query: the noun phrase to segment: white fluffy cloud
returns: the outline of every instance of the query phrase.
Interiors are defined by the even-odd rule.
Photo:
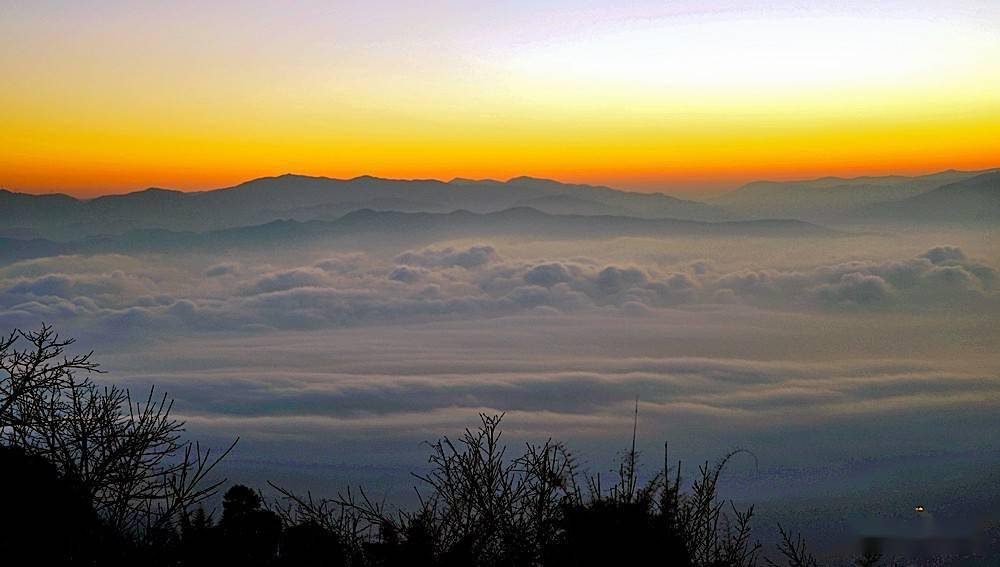
[[[266,265],[255,267],[232,262],[218,263],[183,276],[179,268],[129,262],[130,270],[95,271],[70,257],[45,274],[31,266],[15,265],[0,271],[0,322],[6,326],[34,325],[39,321],[75,320],[114,332],[173,333],[183,329],[209,331],[245,331],[265,329],[309,329],[444,319],[506,316],[545,308],[564,313],[611,309],[628,316],[649,315],[668,307],[741,303],[767,309],[798,310],[873,310],[918,311],[940,308],[996,309],[995,268],[969,259],[956,247],[935,247],[915,257],[900,260],[839,262],[802,269],[746,268],[723,272],[707,262],[695,262],[667,271],[655,266],[606,264],[587,258],[530,261],[505,259],[490,245],[474,245],[463,248],[434,248],[405,252],[389,263],[354,253],[337,256],[302,266],[276,269]]]
[[[496,250],[492,246],[486,245],[478,245],[463,249],[450,248],[438,249],[431,248],[419,251],[413,251],[402,254],[397,258],[398,263],[432,267],[460,267],[469,269],[481,267],[497,260]]]

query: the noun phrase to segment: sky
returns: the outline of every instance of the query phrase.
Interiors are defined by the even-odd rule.
[[[642,190],[694,191],[732,187],[747,180],[928,172],[950,168],[975,169],[1000,166],[1000,6],[990,1],[916,2],[841,1],[820,8],[805,2],[676,1],[672,2],[524,1],[214,2],[38,1],[0,0],[0,187],[29,192],[66,192],[84,196],[157,186],[190,190],[226,186],[254,177],[290,172],[338,177],[363,175],[412,178],[541,176]]]

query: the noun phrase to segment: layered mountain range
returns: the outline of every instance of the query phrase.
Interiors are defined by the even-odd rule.
[[[1000,170],[970,171],[950,170],[929,175],[912,177],[898,176],[844,178],[828,177],[808,181],[778,182],[760,181],[751,183],[711,200],[712,204],[738,216],[753,218],[790,217],[822,222],[847,223],[862,221],[932,221],[951,222],[1000,220],[997,207],[1000,202]],[[910,220],[910,214],[918,214]]]
[[[157,188],[84,200],[61,194],[35,195],[0,190],[0,239],[4,257],[30,257],[44,250],[112,250],[132,247],[161,248],[186,240],[236,242],[278,232],[305,238],[378,232],[386,236],[403,229],[411,235],[515,232],[549,238],[576,238],[668,234],[756,234],[824,231],[808,222],[835,225],[858,223],[994,223],[1000,220],[1000,170],[969,172],[951,170],[931,175],[818,179],[798,182],[753,182],[705,203],[657,193],[628,192],[602,186],[582,185],[525,177],[505,181],[457,179],[451,181],[383,179],[365,176],[347,180],[294,175],[260,178],[233,187],[197,192],[184,192]]]
[[[9,236],[32,236],[67,239],[147,228],[200,231],[215,230],[266,223],[275,220],[334,220],[352,211],[363,209],[408,212],[450,212],[458,210],[485,213],[523,206],[554,214],[600,214],[647,218],[669,218],[704,221],[726,220],[731,218],[719,207],[663,195],[620,191],[606,187],[564,184],[552,181],[522,177],[505,182],[457,179],[452,181],[383,179],[365,176],[347,180],[293,175],[254,179],[233,187],[201,192],[184,192],[154,188],[128,194],[104,196],[89,200],[76,199],[67,195],[33,195],[5,192],[0,194],[0,208],[5,212],[0,227]]]

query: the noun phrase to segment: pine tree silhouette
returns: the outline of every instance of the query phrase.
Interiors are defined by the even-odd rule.
[[[226,561],[233,564],[248,565],[267,565],[276,558],[282,529],[280,518],[275,513],[262,508],[262,500],[256,492],[244,485],[235,485],[226,492],[223,498],[223,512],[219,524],[219,528],[225,541]]]

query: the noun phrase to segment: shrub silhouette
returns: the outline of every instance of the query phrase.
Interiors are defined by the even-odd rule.
[[[280,556],[282,565],[291,565],[299,567],[343,567],[347,565],[346,550],[337,534],[325,529],[320,525],[308,522],[287,527],[283,533],[280,546],[281,552]]]
[[[55,466],[43,457],[29,454],[19,447],[0,446],[0,486],[5,487],[0,515],[0,556],[9,561],[19,558],[41,565],[83,563],[93,559],[101,543],[107,543],[108,534],[104,530],[85,493],[77,482],[60,474]]]
[[[243,485],[237,485],[230,488],[223,497],[223,512],[218,526],[225,543],[227,561],[241,565],[264,565],[272,561],[276,556],[282,528],[280,519],[275,513],[262,508],[262,499],[254,490]]]
[[[0,340],[0,486],[4,488],[0,528],[0,557],[43,565],[157,565],[170,566],[264,565],[358,567],[432,566],[533,567],[582,567],[624,564],[664,564],[685,567],[754,567],[761,558],[761,546],[751,539],[752,507],[743,511],[717,495],[718,480],[734,452],[713,465],[704,463],[691,483],[682,483],[680,463],[669,467],[665,449],[663,469],[645,482],[640,482],[635,437],[606,487],[601,477],[581,474],[571,453],[560,443],[526,444],[521,454],[510,458],[499,427],[504,415],[480,414],[480,424],[454,440],[446,437],[430,444],[429,473],[417,477],[421,504],[414,510],[392,510],[360,489],[326,499],[297,494],[270,482],[279,497],[268,503],[253,488],[235,484],[224,495],[218,525],[201,506],[225,481],[210,482],[207,476],[232,447],[214,459],[197,444],[180,440],[183,423],[170,417],[172,400],[152,393],[135,403],[128,390],[94,385],[87,374],[100,371],[89,354],[69,358],[63,353],[73,340],[62,340],[44,324],[38,332],[15,332]],[[765,561],[771,566],[814,567],[818,564],[801,539],[780,527],[779,562]],[[884,564],[879,556],[868,554],[857,562],[869,567]]]
[[[183,515],[180,523],[176,553],[168,554],[176,557],[175,564],[196,567],[215,565],[221,564],[222,550],[219,543],[218,527],[214,526],[211,516],[205,512],[204,508],[199,506],[191,513]]]
[[[804,538],[800,535],[794,536],[779,524],[778,528],[781,536],[781,540],[778,545],[778,550],[781,557],[781,563],[768,559],[765,561],[769,567],[818,567],[818,563],[814,556],[807,549]],[[881,562],[879,557],[871,558],[867,556],[859,559],[858,563],[864,562],[867,566],[877,565]]]
[[[69,358],[63,353],[74,341],[62,339],[47,325],[35,332],[16,331],[0,340],[0,442],[23,448],[27,453],[44,457],[65,477],[74,479],[104,523],[116,532],[146,539],[159,546],[175,532],[179,519],[187,510],[214,493],[223,481],[207,482],[208,474],[227,452],[214,459],[197,444],[180,440],[184,423],[171,417],[172,401],[166,395],[156,396],[152,388],[144,399],[134,400],[127,389],[97,386],[88,375],[100,371],[90,353]]]
[[[503,415],[482,415],[479,429],[467,430],[457,441],[446,437],[431,445],[431,472],[418,478],[428,489],[417,512],[389,512],[382,503],[371,500],[363,490],[321,500],[300,496],[273,484],[287,503],[281,514],[286,526],[306,521],[338,535],[347,545],[357,564],[387,565],[550,565],[559,567],[643,563],[653,556],[670,565],[748,567],[756,564],[761,547],[749,538],[752,509],[741,511],[717,497],[716,484],[729,456],[714,467],[704,465],[689,492],[681,492],[681,478],[666,468],[647,483],[638,485],[635,445],[619,466],[616,483],[605,490],[599,477],[581,477],[569,452],[561,445],[550,441],[539,445],[527,445],[523,455],[508,460],[499,428]]]

